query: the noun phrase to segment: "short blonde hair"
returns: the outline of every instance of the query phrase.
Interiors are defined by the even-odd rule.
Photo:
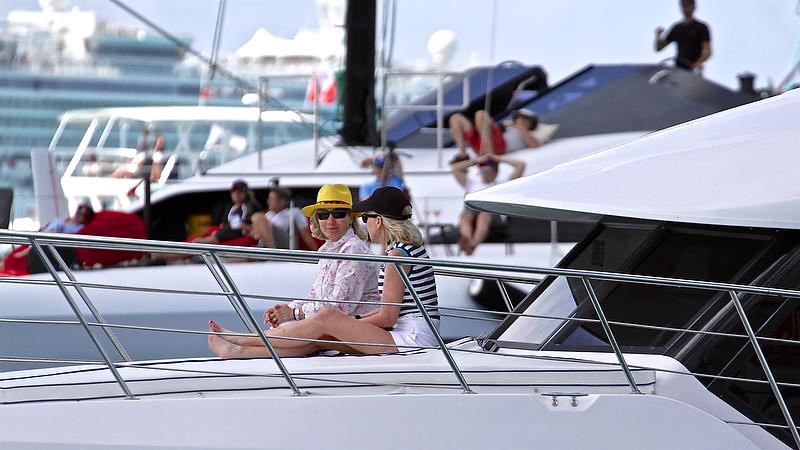
[[[415,246],[419,246],[423,244],[423,238],[421,233],[417,227],[412,223],[410,219],[404,220],[399,220],[381,216],[383,221],[384,235],[388,242],[395,242],[411,244]]]
[[[328,240],[327,236],[323,233],[315,213],[310,219],[310,224],[311,236],[320,240]],[[348,214],[352,218],[351,227],[357,236],[365,242],[368,238],[366,230],[360,225],[357,217],[352,212]]]

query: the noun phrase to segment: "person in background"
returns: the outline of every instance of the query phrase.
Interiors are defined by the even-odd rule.
[[[150,180],[153,182],[159,182],[164,166],[165,158],[164,151],[166,146],[163,134],[159,131],[156,132],[156,137],[151,158],[152,162],[150,174]]]
[[[532,133],[538,127],[539,119],[537,115],[528,109],[519,109],[513,111],[511,115],[513,121],[502,123],[503,128],[492,120],[484,110],[477,110],[474,116],[474,122],[470,122],[466,116],[460,113],[453,114],[449,119],[450,133],[459,151],[450,164],[469,158],[466,149],[467,143],[477,155],[495,154],[499,155],[525,148],[534,148],[539,147],[540,143]]]
[[[518,178],[525,172],[525,162],[520,160],[489,153],[481,156],[476,159],[468,159],[453,163],[451,169],[456,181],[465,189],[465,193],[475,192],[500,183]],[[485,240],[492,224],[497,224],[504,219],[500,216],[484,212],[480,212],[470,209],[464,209],[460,216],[459,228],[461,236],[458,242],[459,247],[466,255],[472,255],[479,244]],[[498,170],[501,163],[510,165],[513,169],[511,174],[506,180],[498,181]],[[478,165],[479,179],[471,178],[468,174],[469,167]]]
[[[318,246],[311,234],[305,217],[298,208],[289,208],[292,194],[289,189],[281,187],[273,187],[268,195],[267,202],[267,211],[263,214],[257,213],[252,216],[252,237],[259,241],[260,245],[271,248],[298,248],[298,235],[309,250],[317,250]],[[290,227],[292,222],[294,223],[295,235],[295,242],[290,243]]]
[[[680,0],[681,9],[684,16],[683,20],[674,24],[666,36],[663,36],[664,28],[658,26],[655,31],[655,51],[658,52],[674,41],[677,46],[677,51],[675,63],[677,67],[695,71],[700,73],[705,62],[711,57],[710,32],[708,25],[695,19],[693,15],[696,7],[695,0]]]
[[[191,242],[211,244],[218,244],[244,236],[248,235],[251,231],[251,217],[260,208],[253,198],[253,194],[246,182],[241,179],[237,179],[232,184],[230,190],[231,202],[227,204],[224,210],[226,213],[219,222],[221,226],[218,230],[207,236],[202,236],[192,239]]]
[[[94,219],[95,213],[90,204],[86,203],[81,203],[78,206],[74,215],[67,218],[58,218],[54,219],[44,226],[40,231],[44,232],[59,233],[74,234],[81,230],[85,225],[89,223]]]
[[[73,234],[77,233],[86,225],[94,219],[95,213],[90,204],[81,202],[78,206],[74,215],[66,218],[56,218],[47,223],[40,231],[48,233],[56,233]],[[19,249],[10,253],[5,257],[13,258],[27,258],[31,249],[28,247],[23,249]],[[5,267],[5,258],[0,259],[0,271],[3,271]]]
[[[306,300],[275,305],[264,312],[264,320],[271,328],[266,334],[271,337],[305,334],[307,325],[317,323],[327,317],[361,317],[376,308],[371,304],[381,299],[378,287],[379,263],[330,259],[320,259],[312,287]],[[323,253],[372,254],[366,241],[367,234],[356,219],[360,214],[353,212],[352,196],[348,187],[341,184],[323,186],[318,193],[316,203],[303,208],[302,213],[311,217],[311,234],[315,237],[326,241],[318,250]],[[208,345],[212,352],[224,358],[245,357],[269,357],[268,351],[258,336],[236,336],[208,335]],[[316,344],[285,340],[270,339],[280,356],[304,355],[319,349]],[[221,333],[228,331],[212,320],[208,323],[212,332]]]
[[[406,190],[402,175],[402,168],[398,157],[393,151],[386,155],[382,154],[366,159],[362,161],[362,167],[371,167],[373,175],[375,175],[375,179],[361,186],[359,190],[359,199],[364,200],[372,195],[375,190],[384,186],[392,186],[402,190]]]

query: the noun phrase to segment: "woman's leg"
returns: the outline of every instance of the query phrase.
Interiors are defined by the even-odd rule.
[[[380,346],[370,345],[344,344],[350,349],[356,352],[367,354],[396,352],[395,343],[390,333],[384,329],[360,320],[332,308],[327,308],[318,312],[310,318],[293,323],[289,326],[269,330],[268,335],[273,338],[282,337],[296,337],[310,339],[320,339],[327,336],[339,341],[352,342],[360,342],[374,344],[383,344]],[[282,347],[287,348],[297,347],[306,344],[301,341],[285,341]],[[324,348],[333,348],[335,344],[323,344],[316,344]]]
[[[456,113],[451,116],[449,120],[450,134],[459,150],[460,154],[466,155],[465,137],[468,132],[472,130],[472,125],[468,119],[461,113]]]
[[[491,118],[487,116],[484,110],[478,110],[475,114],[475,129],[480,137],[480,148],[475,150],[481,155],[489,153],[494,153],[492,134],[492,128],[493,122]]]
[[[211,351],[218,356],[226,359],[231,358],[263,358],[271,356],[265,346],[239,345],[224,339],[220,336],[214,335],[209,335],[208,340],[208,344]],[[319,349],[315,344],[306,344],[306,345],[289,349],[273,347],[280,357],[295,356],[305,356]]]
[[[334,309],[323,309],[310,318],[285,325],[265,332],[274,348],[280,356],[296,356],[309,354],[319,349],[333,349],[368,354],[397,352],[394,341],[390,333],[382,328],[363,322]],[[259,337],[226,337],[209,335],[209,346],[214,353],[223,357],[269,357],[269,353]],[[377,344],[384,344],[381,346],[367,345],[312,343],[301,341],[280,339],[281,337],[311,339],[320,340],[320,339]],[[223,332],[226,330],[213,323],[210,331]],[[235,338],[235,343],[224,338]]]

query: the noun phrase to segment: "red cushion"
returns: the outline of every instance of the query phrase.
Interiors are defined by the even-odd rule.
[[[16,254],[21,252],[29,247],[28,245],[23,245],[16,248],[5,257],[3,269],[0,273],[0,276],[21,276],[29,274],[28,259],[27,257],[14,257]]]
[[[81,229],[77,234],[127,238],[147,239],[144,223],[138,215],[115,211],[102,211],[97,213],[92,221]],[[128,260],[141,258],[145,253],[138,251],[124,251],[83,248],[75,248],[76,255],[79,262],[87,267],[98,263],[104,266],[113,265]]]

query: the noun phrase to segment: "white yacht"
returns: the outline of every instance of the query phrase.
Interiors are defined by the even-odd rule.
[[[800,236],[798,232],[798,190],[793,171],[798,158],[800,94],[797,90],[667,129],[642,138],[467,197],[467,204],[478,209],[525,217],[592,221],[594,230],[553,269],[492,264],[481,267],[498,273],[547,276],[489,336],[391,355],[235,360],[202,359],[134,362],[103,355],[107,363],[5,373],[0,377],[0,444],[15,448],[74,448],[101,447],[148,448],[494,448],[779,449],[800,447],[795,421],[798,416],[797,366]],[[81,245],[124,246],[134,242],[60,237]],[[3,231],[4,240],[41,239],[45,245],[60,238]],[[295,258],[318,257],[295,251],[237,250]],[[229,285],[220,293],[243,308],[239,290]],[[433,260],[430,264],[445,268],[468,264]],[[45,327],[76,325],[72,322],[41,324]],[[98,323],[83,323],[83,327],[98,332]],[[72,291],[64,281],[60,286],[65,294]]]

